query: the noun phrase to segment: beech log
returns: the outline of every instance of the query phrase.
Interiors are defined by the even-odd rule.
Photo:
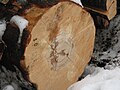
[[[104,11],[110,10],[109,9],[114,2],[116,0],[81,0],[81,1],[83,5],[83,6],[93,8]]]
[[[93,20],[90,14],[79,6],[71,2],[61,2],[56,5],[50,8],[43,9],[35,7],[32,7],[34,8],[28,10],[24,16],[28,19],[30,24],[28,28],[31,32],[31,40],[26,49],[25,54],[25,59],[26,67],[28,68],[29,72],[29,76],[31,81],[38,85],[38,90],[65,90],[72,84],[77,81],[80,76],[83,72],[85,67],[89,61],[91,57],[93,51],[95,35],[95,28]]]
[[[108,4],[109,8],[108,9],[101,9],[101,8],[105,8],[105,6],[104,5],[102,6],[102,2],[104,4],[103,1],[106,1],[106,0],[85,0],[86,2],[84,2],[84,0],[83,0],[84,3],[83,6],[88,10],[90,10],[96,12],[96,13],[103,15],[108,18],[110,21],[112,18],[115,17],[116,14],[117,14],[117,1],[116,0],[107,0],[107,1],[109,1],[109,3],[111,2],[111,4]],[[98,7],[94,7],[89,2],[88,4],[90,4],[89,6],[85,4],[87,4],[87,1],[90,2],[90,1],[94,1],[91,3],[95,5],[96,4],[96,6],[98,6]],[[101,4],[100,4],[99,3],[97,4],[96,2],[101,1]],[[99,7],[101,7],[100,9]],[[95,2],[95,1],[97,1]],[[98,5],[99,4],[99,6]],[[106,3],[107,4],[107,3]]]

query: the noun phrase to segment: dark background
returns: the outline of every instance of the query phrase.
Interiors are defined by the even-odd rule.
[[[117,6],[118,14],[120,14],[120,0],[117,0]]]

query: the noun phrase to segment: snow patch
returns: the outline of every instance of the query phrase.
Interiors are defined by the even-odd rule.
[[[1,90],[15,90],[12,85],[8,85],[6,86]]]
[[[20,33],[18,43],[22,42],[21,41],[22,34],[24,29],[28,26],[28,21],[24,18],[20,16],[16,15],[12,17],[10,21],[11,23],[15,23],[19,28],[20,29]]]
[[[6,21],[4,20],[0,20],[0,39],[2,42],[2,37],[6,29]]]
[[[78,4],[83,7],[81,0],[70,0]]]
[[[70,86],[67,90],[120,90],[120,85],[119,87],[120,83],[120,68],[116,68],[113,70],[105,70],[101,68],[96,68],[95,73],[92,74],[87,76],[82,80]]]

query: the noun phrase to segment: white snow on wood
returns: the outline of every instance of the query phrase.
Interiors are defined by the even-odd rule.
[[[82,80],[70,86],[67,90],[120,90],[120,68],[116,68],[113,70],[105,70],[100,68],[96,68],[95,72],[93,74],[89,75]]]
[[[70,0],[78,4],[83,7],[81,0]]]
[[[4,20],[0,20],[0,39],[2,42],[2,37],[4,33],[4,32],[6,29],[6,21]]]
[[[24,18],[20,16],[16,15],[12,17],[10,21],[10,22],[14,23],[19,27],[20,31],[20,33],[18,43],[22,42],[21,41],[22,34],[24,29],[28,26],[28,21]]]
[[[6,86],[1,90],[15,90],[12,85],[8,85]]]

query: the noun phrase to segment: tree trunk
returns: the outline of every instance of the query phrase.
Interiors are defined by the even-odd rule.
[[[95,29],[93,20],[90,14],[79,6],[71,2],[62,2],[48,9],[39,9],[41,8],[34,7],[27,11],[27,13],[23,15],[28,19],[30,23],[30,27],[28,27],[31,32],[31,40],[25,51],[25,62],[27,67],[29,71],[29,74],[30,80],[38,85],[38,90],[66,90],[72,83],[76,82],[80,75],[82,74],[85,67],[89,61],[91,57],[93,49],[95,36]]]
[[[87,2],[84,2],[83,6],[88,10],[98,13],[98,14],[104,15],[105,17],[107,17],[110,21],[113,17],[115,17],[115,15],[117,14],[117,1],[116,0],[112,0],[112,3],[110,4],[109,8],[105,10],[105,9],[102,9],[102,8],[105,8],[104,4],[103,5],[95,2],[95,1],[99,1],[99,0],[94,0],[94,1],[92,0],[93,2],[92,3],[94,5],[96,4],[96,6],[98,6],[98,4],[99,4],[100,7],[94,7],[91,4],[87,5]],[[104,0],[102,0],[102,1],[104,1]],[[87,1],[87,0],[84,0]],[[91,0],[88,1],[91,1]],[[109,1],[109,0],[106,0]],[[103,3],[103,2],[100,2]],[[101,0],[100,0],[101,1]],[[89,2],[90,3],[90,2]],[[101,8],[100,8],[101,7]]]
[[[81,1],[83,5],[83,6],[93,8],[104,11],[110,10],[109,9],[114,2],[116,0],[81,0]]]

